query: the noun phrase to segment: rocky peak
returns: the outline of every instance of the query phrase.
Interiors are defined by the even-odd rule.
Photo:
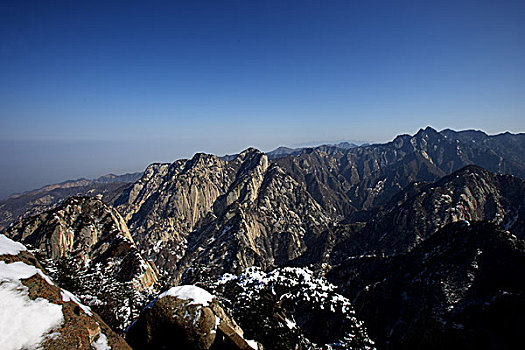
[[[329,220],[319,205],[308,193],[305,188],[275,164],[271,164],[267,170],[257,191],[255,199],[243,202],[236,201],[224,208],[221,215],[191,235],[188,242],[188,250],[176,269],[183,274],[181,278],[186,283],[209,278],[215,278],[225,272],[241,273],[245,268],[255,265],[267,269],[288,264],[304,256],[300,264],[311,264],[325,249],[326,241],[319,239],[322,233],[327,231]],[[250,178],[249,185],[254,179]]]
[[[214,205],[214,211],[217,216],[221,215],[227,207],[236,202],[245,206],[249,203],[253,203],[257,198],[259,189],[262,184],[269,165],[268,157],[264,154],[254,149],[248,149],[240,154],[233,162],[240,162],[235,178],[225,195],[221,196]]]
[[[6,236],[38,249],[40,254],[49,259],[71,258],[75,260],[79,266],[101,263],[107,264],[110,260],[118,263],[119,267],[116,278],[123,281],[135,280],[144,288],[149,288],[156,282],[157,274],[153,264],[144,260],[140,255],[130,234],[127,225],[117,210],[97,199],[90,197],[71,197],[58,207],[42,214],[23,219],[6,231]]]
[[[477,166],[467,166],[450,175],[446,176],[434,183],[415,183],[394,197],[391,202],[372,215],[358,232],[353,234],[350,240],[345,239],[334,248],[335,252],[332,258],[337,261],[340,257],[365,254],[396,254],[406,252],[447,224],[459,221],[474,221],[487,220],[504,227],[520,237],[525,237],[522,223],[525,219],[525,182],[517,177],[495,174]]]
[[[149,257],[156,260],[167,272],[182,271],[194,263],[198,256],[203,256],[200,250],[208,249],[205,243],[221,237],[221,243],[229,242],[220,246],[209,245],[215,252],[212,256],[223,262],[224,249],[234,249],[228,254],[227,262],[218,271],[244,268],[255,263],[261,266],[272,266],[274,257],[270,242],[274,241],[270,233],[287,231],[289,246],[286,260],[299,256],[306,248],[303,236],[317,227],[326,226],[326,218],[321,207],[308,195],[304,188],[275,164],[271,164],[266,154],[250,147],[228,162],[214,156],[199,154],[179,166],[184,170],[168,172],[141,179],[128,194],[124,194],[119,208],[128,219],[135,239],[139,241],[144,253]],[[274,212],[271,218],[267,217],[268,208],[280,206],[281,223],[277,223]],[[230,232],[227,236],[221,236],[221,232]],[[200,249],[194,252],[193,247]]]
[[[450,129],[446,129],[441,132],[441,133],[448,138],[455,139],[459,139],[465,141],[471,141],[473,140],[477,142],[482,141],[488,138],[489,137],[485,132],[478,130],[471,130],[455,131]]]
[[[427,127],[423,129],[424,128],[419,129],[417,133],[413,136],[416,138],[421,138],[419,139],[426,138],[437,138],[441,136],[442,136],[440,132],[429,126],[427,126]]]
[[[214,167],[223,166],[224,162],[214,155],[202,153],[198,153],[193,156],[193,158],[185,163],[185,171],[188,171],[189,169],[204,168],[210,168]]]
[[[249,147],[238,154],[236,158],[240,159],[239,160],[243,161],[247,158],[250,158],[258,155],[262,155],[264,153],[259,150],[255,148],[251,147]]]

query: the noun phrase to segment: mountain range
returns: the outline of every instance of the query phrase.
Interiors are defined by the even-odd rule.
[[[480,131],[437,131],[428,127],[412,135],[401,135],[386,144],[361,145],[341,144],[296,149],[280,148],[267,154],[251,148],[235,155],[222,157],[200,153],[189,159],[152,164],[142,173],[63,183],[12,197],[0,203],[0,222],[6,236],[30,247],[48,274],[100,314],[115,332],[125,335],[124,329],[138,317],[141,309],[157,292],[173,286],[197,285],[213,292],[244,331],[245,339],[254,339],[267,348],[379,349],[436,348],[507,348],[525,328],[519,314],[524,311],[524,286],[519,273],[525,260],[525,134],[506,133],[490,136]],[[323,330],[320,322],[327,324],[336,320],[345,324],[340,332]],[[505,319],[510,325],[506,329],[494,319]],[[312,300],[316,287],[323,296]],[[115,285],[127,295],[115,293]],[[103,294],[97,286],[107,286]]]

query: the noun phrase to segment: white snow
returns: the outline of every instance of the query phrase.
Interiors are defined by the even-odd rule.
[[[255,350],[258,350],[258,346],[256,341],[255,340],[251,340],[245,339],[246,343],[252,348]]]
[[[159,299],[165,296],[172,296],[181,299],[190,301],[189,305],[198,305],[207,306],[215,297],[211,294],[205,290],[199,287],[192,285],[181,285],[183,286],[173,287],[159,295]]]
[[[215,316],[215,324],[214,328],[211,333],[216,333],[216,331],[220,324],[222,320],[221,319],[221,318],[216,315]]]
[[[65,303],[71,301],[77,304],[84,312],[90,316],[92,316],[93,315],[90,308],[87,306],[81,303],[77,297],[68,291],[62,288],[61,291],[62,299]]]
[[[100,333],[97,339],[92,342],[91,345],[95,350],[110,350],[111,348],[108,344],[106,335],[102,333]]]
[[[47,300],[42,298],[37,298],[33,300],[29,298],[28,288],[21,283],[21,279],[26,279],[31,277],[38,273],[50,282],[47,276],[43,275],[39,269],[21,262],[17,262],[9,264],[0,261],[0,344],[2,344],[2,349],[36,349],[45,338],[51,336],[50,332],[62,324],[63,320],[62,306],[51,303]]]
[[[23,251],[27,250],[25,246],[22,244],[18,242],[16,242],[8,238],[3,234],[0,234],[0,255],[16,255]]]
[[[286,324],[289,329],[292,329],[296,327],[296,323],[291,320],[287,318],[285,320]]]
[[[41,270],[33,266],[24,263],[19,261],[7,265],[4,261],[0,261],[0,282],[5,281],[14,280],[27,279],[33,276],[33,275],[38,274],[51,285],[54,285],[50,278],[42,273]]]

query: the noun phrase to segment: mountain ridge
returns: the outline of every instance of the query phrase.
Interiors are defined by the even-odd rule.
[[[172,163],[152,163],[138,180],[96,194],[98,198],[82,197],[90,206],[59,215],[52,210],[14,223],[9,229],[34,230],[33,222],[43,215],[52,218],[54,213],[65,222],[74,217],[85,217],[80,224],[67,226],[80,238],[93,218],[99,217],[91,207],[102,206],[127,229],[137,255],[154,262],[159,271],[159,279],[164,287],[186,284],[215,287],[224,276],[238,275],[232,287],[239,288],[246,294],[240,299],[222,289],[226,304],[234,307],[238,301],[240,326],[273,345],[272,326],[255,331],[252,322],[266,322],[275,325],[279,344],[320,343],[330,347],[332,341],[342,348],[351,341],[345,334],[319,332],[307,297],[298,314],[294,308],[300,306],[292,301],[285,310],[268,305],[252,315],[243,305],[251,303],[252,289],[269,280],[286,281],[279,291],[286,296],[288,286],[299,286],[306,275],[324,277],[341,288],[348,310],[355,310],[355,315],[348,319],[349,329],[360,328],[362,319],[370,333],[347,333],[360,335],[363,348],[370,347],[377,338],[379,345],[395,348],[416,347],[412,334],[425,333],[424,342],[439,338],[439,316],[452,327],[444,332],[463,345],[465,338],[447,315],[441,293],[451,296],[454,291],[467,290],[469,267],[460,277],[448,274],[455,263],[456,251],[474,252],[489,249],[482,240],[467,238],[470,231],[506,246],[523,241],[525,234],[525,135],[502,134],[491,137],[480,131],[455,132],[448,130],[440,132],[428,127],[412,135],[400,135],[389,143],[346,148],[330,147],[309,148],[274,159],[254,148],[249,148],[229,159],[199,152],[190,159],[180,159]],[[425,297],[421,299],[413,288],[410,293],[415,306],[405,311],[388,306],[388,298],[404,305],[403,293],[413,287],[405,275],[419,275],[431,285],[439,283],[424,271],[417,271],[411,262],[421,265],[425,255],[438,250],[435,265],[427,267],[439,275],[456,279],[438,293],[423,288]],[[471,330],[485,329],[490,323],[484,316],[483,306],[465,292],[461,297],[474,308],[458,314]],[[99,283],[111,293],[116,293],[105,279],[114,270],[86,271],[92,277],[89,288]],[[126,314],[125,320],[115,311],[110,311],[104,318],[120,332],[136,312]],[[103,225],[95,218],[93,226],[106,235],[114,231],[111,225]],[[522,253],[519,245],[509,264],[518,266]],[[437,313],[422,314],[426,297]],[[471,315],[481,314],[483,325],[469,324]],[[370,305],[375,302],[389,312],[387,317]],[[244,288],[243,277],[249,275],[255,285]],[[339,296],[335,295],[326,307],[336,307]],[[397,274],[399,282],[386,278],[390,272]],[[461,266],[473,265],[472,261],[461,260]],[[50,232],[56,230],[55,222],[50,222]],[[432,320],[430,324],[420,323],[422,318]],[[392,290],[399,294],[384,299]],[[298,322],[287,320],[286,315],[292,315]],[[519,303],[519,297],[504,302]],[[519,284],[513,276],[508,283]],[[355,288],[345,283],[354,280]],[[399,333],[396,327],[407,331]]]

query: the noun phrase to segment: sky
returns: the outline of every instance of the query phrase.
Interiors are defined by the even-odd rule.
[[[373,1],[198,0],[180,1],[19,1],[0,1],[0,197],[68,179],[140,171],[153,162],[169,162],[201,152],[232,154],[252,146],[267,152],[281,145],[296,145],[328,140],[360,140],[386,142],[403,133],[413,133],[429,125],[437,129],[480,129],[490,134],[525,131],[525,1]]]

